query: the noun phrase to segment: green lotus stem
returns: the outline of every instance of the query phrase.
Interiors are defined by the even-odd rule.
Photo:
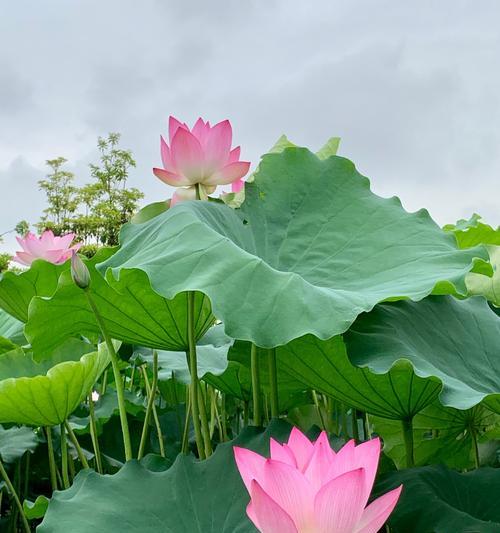
[[[191,409],[196,443],[200,459],[205,459],[205,445],[201,430],[199,404],[199,394],[198,396],[199,383],[197,365],[197,360],[194,311],[195,295],[194,291],[189,291],[187,295],[188,349],[188,364],[191,378],[190,389]]]
[[[132,391],[133,389],[134,380],[136,367],[135,361],[132,367],[131,375],[129,385],[129,391]]]
[[[249,420],[249,402],[245,401],[243,403],[243,424],[245,427],[248,426]]]
[[[414,447],[413,424],[413,418],[409,418],[402,420],[403,436],[404,441],[405,445],[406,457],[406,464],[407,468],[411,468],[415,466],[414,457]]]
[[[364,425],[364,440],[369,440],[371,436],[370,422],[368,413],[365,413],[364,420],[363,419]]]
[[[97,430],[97,426],[95,416],[94,403],[90,394],[88,400],[89,406],[90,428],[90,432],[94,453],[97,471],[99,474],[103,474],[102,458],[101,457],[98,439]]]
[[[228,440],[227,429],[227,423],[226,402],[225,395],[223,392],[221,395],[221,421],[223,437],[223,441],[225,442]]]
[[[474,457],[475,467],[476,469],[480,467],[480,459],[478,443],[476,430],[472,427],[470,430],[472,440],[472,444]]]
[[[23,490],[24,498],[28,497],[29,482],[30,472],[30,460],[31,454],[28,450],[25,455],[26,457],[25,466],[24,485]],[[1,505],[0,503],[0,507],[1,509]]]
[[[268,395],[266,394],[263,395],[264,401],[264,422],[265,426],[269,425],[270,420],[269,418],[269,414]]]
[[[166,457],[165,447],[164,446],[163,435],[155,403],[153,403],[153,405],[152,412],[158,439],[159,444],[160,454],[162,457]]]
[[[253,406],[253,420],[255,426],[262,426],[261,396],[260,373],[259,356],[256,345],[252,343],[251,348],[251,368],[252,384]]]
[[[69,472],[70,484],[72,483],[74,478],[76,474],[75,463],[71,454],[68,448],[68,460]]]
[[[312,393],[313,401],[316,407],[317,411],[321,424],[322,429],[327,432],[327,429],[323,415],[319,402],[316,390],[312,390]]]
[[[216,412],[214,403],[213,398],[213,393],[211,388],[208,384],[207,389],[207,402],[210,408],[210,417],[209,426],[210,438],[212,439],[217,421],[216,420]]]
[[[198,380],[199,402],[199,406],[201,422],[201,426],[204,443],[205,453],[206,459],[212,454],[212,448],[211,444],[210,431],[207,414],[205,398],[202,388],[202,383]]]
[[[276,418],[279,417],[279,409],[278,388],[277,367],[276,348],[269,349],[268,357],[269,371],[270,393],[271,415],[272,418]]]
[[[68,451],[67,446],[66,433],[64,429],[64,424],[60,424],[61,444],[61,469],[64,489],[68,489],[70,485],[69,477],[68,472]]]
[[[224,434],[222,426],[221,419],[219,411],[217,404],[217,393],[215,389],[211,387],[211,393],[212,403],[215,414],[215,418],[217,425],[219,434],[219,438],[220,442],[224,442]]]
[[[186,410],[184,428],[182,440],[182,447],[181,449],[182,453],[186,455],[188,452],[188,444],[189,423],[191,411],[191,399],[190,394],[189,387],[187,387],[186,394]]]
[[[100,394],[103,395],[106,393],[107,385],[108,369],[106,368],[103,373],[103,375],[101,385]]]
[[[341,418],[342,428],[342,432],[344,436],[348,439],[349,437],[347,425],[347,408],[345,404],[341,402],[340,407]]]
[[[4,467],[3,463],[0,458],[0,474],[3,479],[12,498],[13,498],[20,515],[23,526],[24,531],[27,533],[31,533],[31,530],[18,495],[12,484]]]
[[[81,447],[75,434],[68,421],[67,420],[64,422],[64,426],[70,438],[70,439],[76,450],[80,461],[82,465],[85,469],[89,468],[89,465]]]
[[[353,433],[353,437],[356,442],[359,442],[359,432],[358,423],[357,412],[355,408],[351,406],[352,425]]]
[[[128,461],[132,459],[132,449],[126,410],[124,392],[124,387],[119,368],[119,359],[114,348],[112,341],[108,333],[105,325],[91,294],[88,289],[84,289],[88,302],[94,314],[104,339],[111,358],[112,367],[114,375],[122,432],[125,455],[125,460]]]
[[[153,350],[153,380],[150,387],[146,366],[142,367],[148,399],[144,422],[141,437],[138,455],[139,460],[143,458],[148,433],[151,416],[154,406],[155,399],[158,381],[158,354],[156,350]]]
[[[201,200],[200,187],[200,186],[197,182],[195,185],[196,196],[196,200]]]
[[[47,426],[45,429],[47,441],[48,451],[49,465],[50,479],[51,483],[52,491],[56,491],[58,489],[57,480],[57,471],[54,452],[53,443],[52,438],[51,427]]]

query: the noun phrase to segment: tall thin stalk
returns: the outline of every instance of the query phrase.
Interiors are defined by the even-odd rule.
[[[278,388],[277,365],[276,348],[269,349],[268,356],[269,371],[270,393],[271,417],[275,418],[279,417],[279,409]]]
[[[0,474],[3,479],[8,490],[12,497],[19,512],[25,533],[31,533],[31,530],[18,495],[5,469],[2,461],[0,459]]]
[[[124,387],[119,367],[119,359],[117,355],[112,341],[108,333],[104,322],[89,290],[84,289],[89,304],[94,314],[106,344],[111,360],[115,381],[122,432],[126,462],[132,459],[132,449],[128,423],[124,393]]]
[[[50,478],[52,491],[56,491],[58,489],[57,480],[57,471],[54,452],[52,437],[51,427],[47,426],[45,429],[48,450],[49,468]]]
[[[77,452],[80,461],[82,465],[85,469],[89,468],[89,465],[81,447],[75,434],[68,421],[67,420],[64,422],[64,426],[69,436],[71,441]]]
[[[70,483],[68,471],[68,452],[66,434],[64,424],[61,424],[60,427],[61,451],[61,469],[64,489],[68,489],[70,487]]]
[[[189,439],[189,424],[191,413],[191,397],[189,388],[187,388],[186,393],[186,407],[185,420],[182,441],[182,450],[181,448],[182,453],[186,455],[188,453]]]
[[[251,365],[252,387],[253,411],[253,421],[255,426],[261,426],[262,424],[261,395],[259,353],[258,355],[257,347],[252,342],[251,349]]]
[[[149,429],[149,424],[151,419],[151,415],[153,415],[158,436],[160,450],[160,454],[165,457],[163,438],[155,406],[155,401],[158,382],[158,355],[156,349],[153,352],[153,380],[150,385],[147,373],[147,369],[144,365],[142,369],[148,400],[144,423],[141,438],[138,455],[139,460],[143,457],[145,448],[146,441]]]
[[[480,467],[480,459],[476,428],[471,427],[473,428],[470,428],[470,432],[472,440],[472,444],[474,457],[475,467],[476,469]]]
[[[202,383],[198,380],[199,388],[198,387],[199,395],[199,407],[200,413],[202,434],[204,443],[205,451],[205,455],[207,459],[212,453],[212,450],[209,425],[206,406],[205,395],[202,388]]]
[[[197,360],[194,311],[195,305],[195,293],[191,291],[187,295],[187,304],[188,348],[188,364],[191,378],[190,389],[191,409],[194,429],[196,442],[200,459],[206,459],[205,449],[205,445],[201,429],[199,403],[199,383],[197,365]]]
[[[405,445],[406,457],[406,464],[407,468],[411,468],[415,466],[414,457],[414,445],[413,426],[413,422],[412,418],[409,418],[402,420],[403,436]]]
[[[94,453],[97,471],[98,473],[103,474],[103,470],[102,461],[99,444],[98,440],[97,427],[95,416],[94,402],[93,401],[91,393],[88,398],[89,408],[90,428],[90,432]]]

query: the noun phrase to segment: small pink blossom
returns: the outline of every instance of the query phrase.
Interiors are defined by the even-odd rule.
[[[296,428],[293,428],[287,443],[281,444],[271,438],[270,445],[271,458],[266,458],[247,449],[233,447],[237,466],[251,498],[247,511],[248,516],[261,533],[377,533],[395,507],[402,490],[401,486],[385,494],[367,505],[376,475],[380,453],[380,442],[378,438],[356,445],[353,439],[336,452],[331,448],[326,433],[322,432],[316,441],[312,442]]]
[[[171,205],[184,200],[196,200],[196,185],[198,185],[201,197],[205,198],[214,192],[217,186],[232,184],[232,192],[239,192],[243,187],[244,183],[242,179],[248,172],[250,166],[249,162],[240,161],[240,146],[231,149],[232,139],[232,128],[229,121],[225,120],[213,126],[199,118],[192,129],[171,116],[169,120],[169,146],[162,136],[160,139],[163,168],[154,168],[152,173],[167,184],[178,188],[171,199]]]
[[[71,245],[75,237],[75,233],[70,233],[60,236],[55,236],[51,230],[46,230],[39,238],[30,232],[24,238],[16,237],[17,241],[24,251],[17,251],[14,260],[26,266],[30,266],[35,259],[42,259],[55,264],[61,264],[71,257],[72,253],[80,248],[81,244]]]

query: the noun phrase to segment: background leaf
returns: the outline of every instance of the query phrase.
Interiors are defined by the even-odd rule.
[[[182,350],[187,349],[187,293],[178,294],[173,300],[164,299],[153,291],[145,274],[139,270],[125,272],[119,282],[111,280],[111,285],[95,270],[95,263],[110,255],[113,250],[105,249],[87,263],[91,274],[91,291],[97,306],[111,337],[128,343],[141,345],[159,349]],[[68,271],[61,276],[57,290],[52,298],[35,298],[30,307],[29,320],[25,329],[26,335],[32,345],[35,359],[39,360],[48,355],[67,338],[80,336],[97,337],[99,329],[84,292],[75,285]],[[202,294],[197,292],[195,300],[196,337],[200,338],[213,323],[209,300]]]
[[[29,269],[23,272],[19,273],[8,271],[2,274],[0,278],[0,307],[8,313],[24,323],[28,320],[28,308],[32,298],[36,296],[49,296],[56,290],[58,278],[61,272],[69,268],[68,263],[61,265],[57,265],[41,260],[36,260]]]
[[[38,533],[89,533],[109,533],[109,523],[120,533],[157,533],[161,530],[167,533],[252,533],[257,531],[246,516],[246,507],[250,499],[234,463],[233,445],[243,446],[265,454],[269,454],[269,437],[273,436],[281,441],[286,440],[291,426],[277,420],[263,433],[255,428],[247,428],[234,441],[218,446],[213,456],[201,463],[190,456],[180,456],[169,470],[162,472],[152,472],[134,461],[127,463],[115,476],[102,476],[90,471],[81,471],[70,490],[55,493],[51,501],[43,523],[38,529]]]
[[[445,405],[465,410],[479,403],[488,396],[500,394],[500,359],[499,355],[500,317],[493,313],[483,298],[472,298],[461,301],[451,297],[430,297],[418,303],[405,301],[381,304],[370,313],[360,316],[345,337],[350,360],[358,366],[365,366],[377,373],[386,373],[394,364],[402,359],[410,361],[418,375],[424,377],[435,376],[444,384],[439,400]]]
[[[96,380],[110,362],[109,355],[104,345],[100,345],[98,351],[88,353],[92,346],[80,341],[73,340],[65,344],[51,359],[39,364],[35,362],[20,349],[0,355],[0,421],[39,426],[52,426],[62,423],[88,394]]]
[[[442,466],[428,466],[420,468],[397,471],[385,475],[376,487],[376,494],[381,494],[403,483],[404,488],[399,502],[389,520],[389,524],[393,533],[498,533],[500,529],[500,507],[497,502],[500,491],[500,469],[483,468],[464,474],[449,470]]]

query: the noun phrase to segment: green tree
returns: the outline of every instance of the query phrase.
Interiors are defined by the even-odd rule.
[[[46,229],[50,229],[57,235],[64,233],[71,229],[71,219],[78,207],[78,200],[77,189],[74,184],[74,174],[64,169],[63,167],[67,161],[64,157],[59,157],[45,162],[52,171],[43,179],[38,182],[40,190],[44,191],[47,197],[48,205],[37,227],[40,232]]]
[[[119,147],[120,133],[111,133],[105,138],[99,137],[97,142],[100,153],[100,164],[90,164],[91,176],[95,179],[95,183],[84,188],[80,197],[86,206],[86,210],[90,213],[88,222],[94,232],[97,223],[98,229],[96,236],[99,242],[106,245],[114,245],[118,243],[118,236],[121,225],[128,221],[137,209],[139,200],[143,198],[143,193],[137,189],[126,187],[129,169],[137,165],[130,151]]]

